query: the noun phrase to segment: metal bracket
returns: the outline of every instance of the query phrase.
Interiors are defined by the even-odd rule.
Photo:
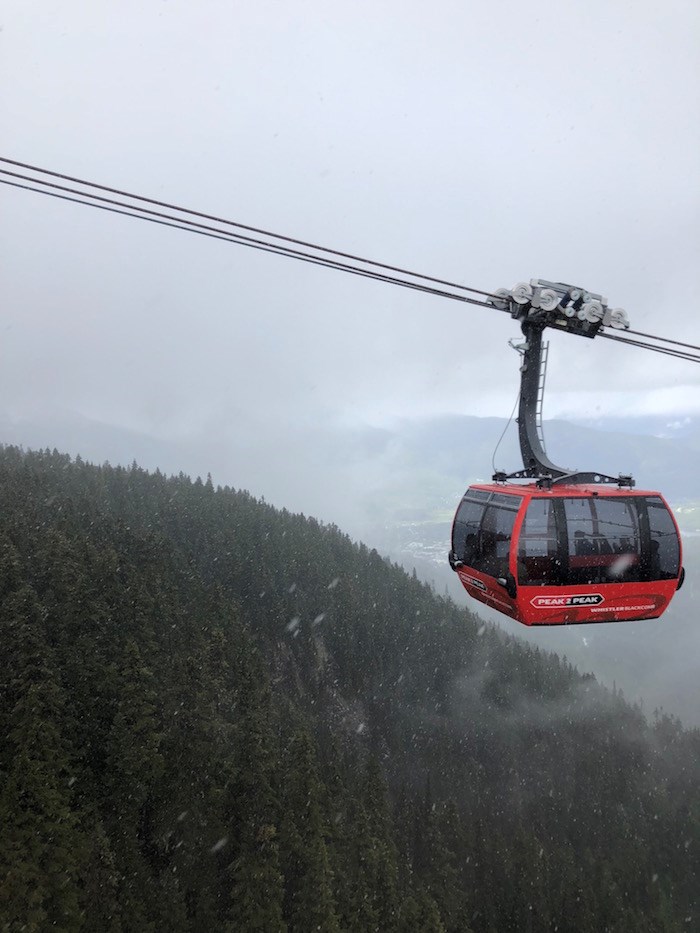
[[[598,483],[634,487],[632,476],[620,475],[616,477],[590,471],[584,472],[561,467],[552,462],[545,451],[541,423],[541,405],[544,388],[541,377],[544,356],[543,332],[546,327],[556,327],[591,339],[606,325],[621,329],[629,327],[625,312],[620,309],[609,311],[606,298],[573,286],[536,280],[528,284],[522,283],[509,292],[500,289],[494,305],[510,312],[512,317],[519,321],[525,339],[523,343],[517,343],[512,338],[508,343],[522,356],[520,396],[518,419],[519,440],[524,469],[508,474],[500,470],[493,474],[493,481],[501,483],[513,479],[534,479],[541,488],[548,488],[557,483],[584,484]]]
[[[616,477],[601,473],[578,471],[574,471],[555,476],[546,473],[542,473],[529,469],[525,469],[508,474],[503,471],[498,471],[492,475],[492,481],[496,483],[505,483],[513,479],[534,479],[539,488],[548,489],[557,484],[608,484],[631,488],[635,487],[635,479],[630,475],[621,474]]]

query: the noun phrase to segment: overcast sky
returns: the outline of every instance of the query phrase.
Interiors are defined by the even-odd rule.
[[[627,309],[633,328],[698,343],[700,7],[695,0],[588,0],[584,3],[558,0],[436,0],[432,3],[202,0],[119,0],[5,0],[0,25],[0,118],[2,155],[488,290],[538,276],[579,284]],[[2,187],[2,296],[0,410],[14,420],[61,409],[161,436],[178,437],[231,424],[243,435],[298,422],[388,422],[394,417],[449,412],[508,416],[518,388],[518,360],[506,343],[518,330],[507,315],[411,292]],[[559,335],[552,341],[545,416],[660,411],[672,418],[700,411],[700,367],[613,344]]]

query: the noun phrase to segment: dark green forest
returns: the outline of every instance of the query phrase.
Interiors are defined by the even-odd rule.
[[[650,716],[556,656],[522,645],[331,526],[199,479],[87,464],[58,453],[4,448],[0,461],[0,930],[132,933],[195,931],[500,933],[504,931],[659,933],[700,929],[700,734],[659,711]]]

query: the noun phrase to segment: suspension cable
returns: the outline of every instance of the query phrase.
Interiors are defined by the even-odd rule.
[[[652,345],[641,341],[629,339],[622,336],[600,332],[597,336],[634,346],[677,358],[686,360],[692,362],[700,363],[700,355],[697,355],[670,348],[665,348]]]
[[[391,276],[369,269],[363,269],[328,258],[301,252],[282,245],[251,238],[235,232],[220,229],[159,212],[151,211],[111,199],[99,198],[99,201],[109,201],[109,205],[95,200],[89,200],[0,178],[0,184],[29,191],[58,199],[149,222],[256,249],[276,255],[285,256],[315,265],[340,271],[433,295],[492,309],[492,305],[484,301]]]
[[[700,351],[700,346],[693,345],[672,339],[649,334],[626,328],[625,333],[659,341],[695,350]]]
[[[44,178],[30,176],[0,167],[0,184],[95,208],[224,241],[355,275],[478,306],[494,309],[493,303],[434,287],[439,285],[502,301],[502,297],[493,293],[365,258],[266,230],[78,178],[0,156],[0,162],[37,173],[77,184],[83,187],[118,195],[140,203],[133,204],[48,181]],[[598,336],[691,362],[700,363],[700,346],[629,329],[622,332],[646,339],[638,341],[619,334],[599,332]],[[228,230],[191,220],[192,216],[238,229]],[[148,208],[141,204],[149,204],[187,215],[177,216]],[[331,257],[338,257],[375,268],[362,268]],[[316,251],[319,255],[296,249],[284,244],[292,244]],[[273,240],[247,236],[237,230],[244,230]],[[410,281],[387,273],[392,272],[420,281]],[[660,346],[646,342],[652,340],[673,346]],[[31,184],[23,184],[8,178],[14,178]],[[682,347],[686,350],[677,350],[672,347]]]
[[[3,157],[0,157],[1,162],[31,171],[124,197],[150,204],[241,229],[264,236],[287,242],[379,268],[468,292],[486,297],[498,297],[491,292],[485,291],[361,257],[356,255],[325,247],[303,240],[275,233],[223,218],[114,188]],[[48,184],[40,179],[32,179],[35,183]],[[3,174],[11,174],[6,169],[0,169]]]

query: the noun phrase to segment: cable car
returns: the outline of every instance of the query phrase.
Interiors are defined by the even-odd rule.
[[[470,596],[526,625],[554,625],[655,619],[662,615],[684,579],[680,533],[672,512],[659,492],[636,490],[631,476],[572,471],[556,466],[545,453],[541,422],[541,405],[544,387],[543,329],[555,325],[584,336],[595,337],[605,318],[604,300],[562,283],[537,282],[515,288],[509,297],[512,313],[521,323],[526,342],[517,348],[523,355],[518,425],[524,469],[510,474],[495,472],[492,484],[470,485],[460,503],[453,524],[449,562]],[[579,311],[588,302],[597,301],[595,315],[583,316]],[[512,297],[522,291],[529,289],[527,302]],[[625,327],[626,318],[621,311],[615,319]],[[537,299],[537,292],[550,292],[541,303]],[[552,291],[559,297],[556,306],[551,296]],[[522,484],[511,480],[531,480]]]
[[[592,485],[563,484],[546,487],[492,484],[471,486],[462,498],[453,525],[450,562],[470,596],[526,625],[548,625],[658,618],[665,610],[682,581],[681,548],[677,524],[664,498],[656,492],[623,489],[611,490]]]

